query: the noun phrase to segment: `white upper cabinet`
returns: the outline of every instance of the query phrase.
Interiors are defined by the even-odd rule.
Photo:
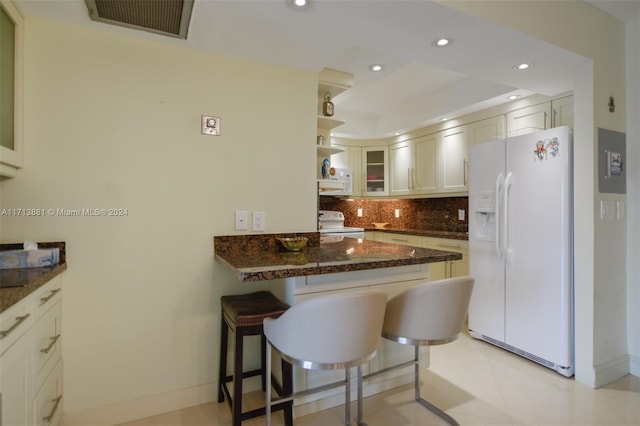
[[[442,181],[441,192],[467,192],[468,160],[468,126],[460,126],[441,132],[440,149],[440,154],[441,176]]]
[[[433,134],[418,138],[414,141],[415,149],[415,170],[413,176],[413,186],[415,194],[428,194],[436,192],[438,188],[439,161],[438,160],[438,134]]]
[[[504,137],[506,133],[506,119],[504,115],[501,115],[492,117],[472,123],[468,125],[469,137],[469,145],[471,145],[493,141]]]
[[[532,132],[537,130],[567,125],[573,127],[573,96],[569,95],[509,111],[507,109],[470,116],[469,123],[437,132],[437,127],[423,129],[403,136],[408,139],[384,146],[364,148],[344,145],[345,153],[332,155],[332,163],[352,169],[354,178],[354,196],[389,196],[393,197],[436,196],[445,197],[464,196],[468,194],[468,154],[470,145],[489,142],[494,140]],[[356,153],[350,151],[354,149],[361,150]],[[353,160],[360,157],[360,163]],[[488,114],[498,114],[485,118]]]
[[[12,2],[1,1],[0,6],[0,92],[3,96],[0,96],[0,176],[13,177],[17,175],[17,170],[23,166],[23,19]]]
[[[552,114],[552,127],[568,126],[573,130],[573,96],[568,96],[561,98],[551,101]]]
[[[512,111],[506,114],[507,122],[507,136],[515,136],[540,130],[563,126],[568,126],[573,129],[573,96],[567,96],[546,102]]]
[[[420,137],[412,140],[395,143],[389,147],[390,166],[389,195],[394,196],[417,195],[451,193],[463,193],[467,191],[468,126],[460,126],[440,132]]]
[[[516,136],[522,134],[531,133],[540,130],[551,128],[551,102],[546,102],[540,104],[531,106],[508,112],[506,116],[507,120],[507,136]]]
[[[439,190],[438,185],[439,181],[438,174],[440,169],[439,162],[439,134],[433,134],[420,137],[410,141],[399,142],[390,146],[389,150],[390,164],[390,172],[389,195],[394,196],[435,193]]]
[[[415,153],[413,141],[403,141],[389,146],[390,168],[389,194],[394,196],[405,195],[412,194],[414,189],[413,180],[415,168]]]
[[[388,147],[368,147],[362,148],[362,157],[364,177],[364,188],[363,195],[368,196],[384,196],[389,195],[388,178]]]

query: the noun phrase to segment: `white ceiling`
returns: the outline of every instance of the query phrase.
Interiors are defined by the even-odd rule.
[[[354,86],[334,99],[336,117],[347,123],[335,129],[336,135],[360,138],[388,137],[397,131],[407,131],[436,122],[443,116],[452,117],[505,102],[508,94],[516,93],[525,96],[536,93],[551,96],[572,90],[572,70],[586,59],[573,53],[453,10],[428,0],[402,1],[315,0],[307,11],[292,10],[285,0],[195,0],[187,41],[90,21],[84,0],[16,0],[25,15],[39,16],[189,47],[194,49],[247,58],[318,72],[325,67],[354,73]],[[620,9],[625,17],[634,10],[637,0],[623,1],[590,1],[613,15]],[[436,49],[430,42],[441,35],[453,38],[452,46]],[[525,72],[515,72],[512,67],[519,62],[533,62],[535,67]],[[381,62],[386,68],[380,73],[369,72],[368,65]]]

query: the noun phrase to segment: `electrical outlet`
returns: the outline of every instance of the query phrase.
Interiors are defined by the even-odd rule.
[[[235,213],[235,230],[248,230],[248,211],[246,210],[236,210]]]
[[[605,220],[611,220],[616,218],[616,203],[613,201],[605,200],[601,200],[600,207],[600,219]]]
[[[464,221],[465,219],[465,210],[463,209],[459,209],[458,212],[458,218],[460,221]]]
[[[357,216],[359,217],[363,217],[363,210],[362,208],[358,208],[357,211]]]
[[[264,212],[254,211],[253,214],[253,230],[256,231],[265,231],[266,225],[265,220],[266,222],[266,216]]]
[[[395,209],[395,218],[399,218],[400,216],[400,209]]]

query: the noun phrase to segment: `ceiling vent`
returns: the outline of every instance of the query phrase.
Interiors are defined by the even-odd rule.
[[[88,8],[90,18],[95,21],[117,25],[139,30],[149,31],[157,34],[166,35],[186,40],[194,0],[85,0]]]

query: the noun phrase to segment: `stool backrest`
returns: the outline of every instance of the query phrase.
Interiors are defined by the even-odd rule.
[[[304,368],[313,369],[335,369],[352,367],[374,356],[381,339],[381,334],[387,297],[385,293],[374,291],[341,293],[307,299],[293,305],[277,319],[264,319],[264,334],[272,345],[286,360]]]
[[[418,345],[431,345],[447,343],[456,339],[464,324],[475,279],[468,277],[459,277],[424,283],[392,297],[387,303],[383,328],[383,337],[400,343]]]

